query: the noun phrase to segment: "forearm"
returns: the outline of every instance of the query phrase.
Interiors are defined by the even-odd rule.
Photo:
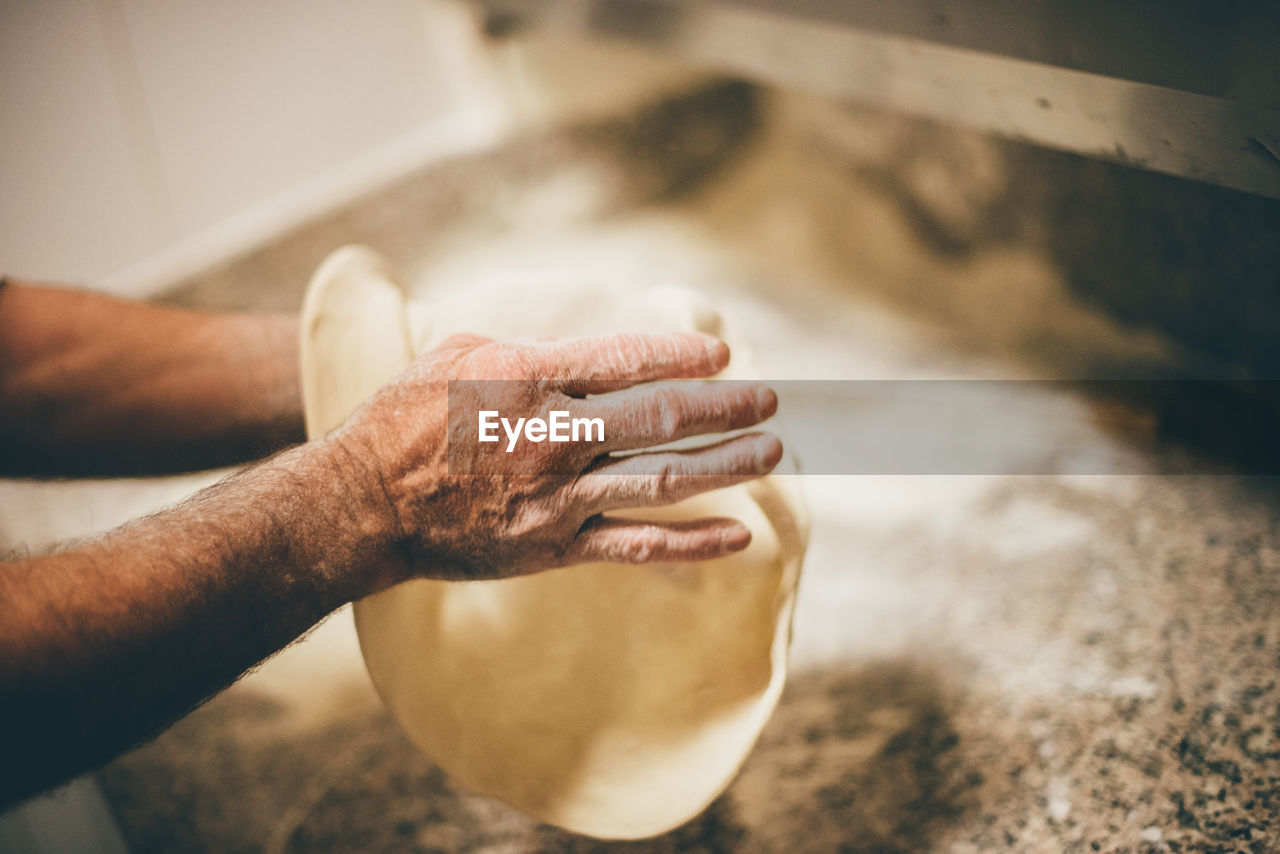
[[[207,468],[259,457],[303,438],[297,360],[297,321],[287,316],[209,314],[116,299],[86,292],[31,286],[11,281],[0,289],[0,474],[138,474]]]
[[[315,443],[283,453],[204,491],[178,507],[131,524],[75,551],[0,564],[0,600],[6,604],[0,637],[0,803],[38,790],[100,763],[163,728],[344,603],[377,588],[376,569],[391,559],[381,517],[365,497],[362,471],[337,447]]]

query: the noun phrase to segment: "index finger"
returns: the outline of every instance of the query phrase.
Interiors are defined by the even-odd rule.
[[[570,395],[604,393],[655,380],[700,378],[715,375],[729,363],[728,346],[715,337],[699,333],[645,334],[639,333],[620,333],[611,335],[577,338],[542,345],[537,367],[545,378],[558,380],[563,391]]]

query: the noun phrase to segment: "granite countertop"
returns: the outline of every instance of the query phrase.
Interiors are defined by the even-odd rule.
[[[706,813],[671,834],[638,843],[603,843],[538,825],[496,802],[462,791],[409,745],[353,672],[324,720],[299,723],[303,713],[246,680],[145,747],[111,765],[101,778],[135,850],[627,851],[1274,851],[1280,715],[1276,681],[1280,551],[1272,486],[1226,478],[1116,477],[1065,480],[1053,478],[822,479],[810,496],[819,511],[797,616],[793,673],[780,706],[736,782]]]

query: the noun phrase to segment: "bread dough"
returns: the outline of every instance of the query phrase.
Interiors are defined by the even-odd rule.
[[[626,513],[650,518],[737,517],[753,531],[752,544],[742,553],[697,564],[582,565],[509,580],[472,582],[410,581],[356,603],[355,620],[368,671],[382,699],[416,745],[468,788],[497,797],[537,819],[591,836],[635,839],[663,832],[695,816],[730,783],[776,704],[785,678],[790,619],[808,530],[793,478],[773,476],[652,511]],[[322,436],[410,361],[410,351],[426,351],[460,330],[499,338],[560,337],[619,331],[706,331],[724,336],[719,316],[686,291],[662,289],[639,295],[567,286],[533,300],[477,288],[448,300],[408,306],[376,256],[367,249],[345,248],[332,255],[314,275],[304,309],[303,372],[309,434]],[[745,375],[741,347],[734,349],[732,375]]]

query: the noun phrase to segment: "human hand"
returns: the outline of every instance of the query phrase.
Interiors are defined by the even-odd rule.
[[[395,560],[371,584],[373,590],[415,576],[461,579],[504,578],[582,562],[694,561],[718,557],[747,547],[751,533],[739,522],[718,517],[678,522],[652,522],[602,515],[616,510],[670,504],[699,493],[753,479],[769,472],[782,456],[781,442],[769,433],[746,434],[702,448],[611,456],[611,452],[639,450],[689,437],[749,427],[773,415],[777,402],[773,391],[760,384],[645,385],[653,381],[710,377],[727,366],[729,350],[721,341],[700,334],[623,334],[558,342],[500,343],[476,336],[455,336],[421,357],[395,382],[380,392],[323,442],[347,459],[362,524],[370,525]],[[607,426],[603,442],[524,442],[514,457],[495,445],[482,446],[449,419],[450,380],[500,380],[504,382],[465,384],[471,393],[483,388],[489,398],[476,404],[511,418],[546,418],[554,409],[601,419]]]

